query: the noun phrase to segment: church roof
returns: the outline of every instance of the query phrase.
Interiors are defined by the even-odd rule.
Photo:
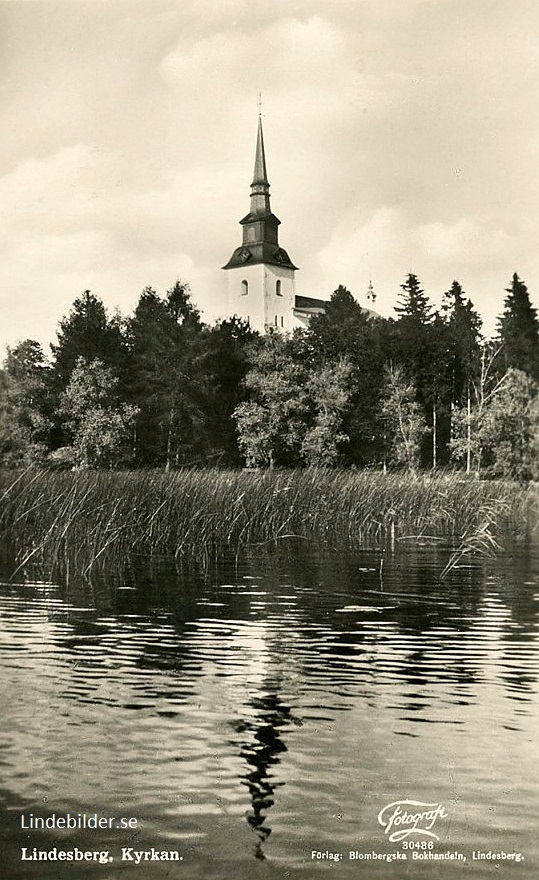
[[[295,310],[317,313],[325,310],[329,303],[329,301],[311,297],[296,295],[295,298]],[[381,318],[381,315],[374,310],[361,306],[362,311],[366,313],[368,318]]]
[[[295,308],[297,309],[309,311],[314,310],[324,310],[328,304],[328,301],[311,297],[296,295],[295,298]]]
[[[268,264],[291,269],[296,270],[297,268],[292,262],[287,252],[277,244],[265,241],[260,242],[245,244],[235,249],[230,259],[223,269],[228,269],[240,266],[247,266],[257,264]]]
[[[271,212],[264,215],[263,218],[265,224],[271,226],[277,227],[282,223],[276,216],[273,212]],[[249,212],[246,216],[239,221],[241,225],[245,225],[256,222],[260,222],[261,218],[259,214]]]

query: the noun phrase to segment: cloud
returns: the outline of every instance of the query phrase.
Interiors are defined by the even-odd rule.
[[[212,280],[205,269],[195,266],[191,257],[180,250],[164,255],[133,254],[122,258],[114,244],[105,233],[80,232],[69,235],[50,236],[44,235],[21,242],[10,253],[0,295],[0,311],[9,330],[11,344],[20,339],[35,338],[45,346],[53,339],[60,318],[68,313],[75,298],[89,288],[104,301],[110,312],[118,307],[123,314],[132,313],[142,289],[150,284],[162,295],[179,278],[190,283],[199,305],[207,308],[205,293]]]
[[[510,256],[514,248],[514,243],[511,237],[504,229],[483,227],[476,221],[469,218],[462,218],[451,224],[435,223],[425,224],[410,232],[410,236],[420,254],[423,256],[423,261],[448,270],[457,263],[465,270],[476,269],[495,262],[504,263]]]
[[[415,271],[435,300],[456,275],[486,314],[498,308],[512,270],[520,272],[534,297],[539,293],[539,267],[536,260],[538,119],[535,103],[537,3],[493,4],[487,0],[339,0],[299,0],[292,6],[284,0],[225,0],[217,4],[190,0],[127,0],[114,4],[0,4],[4,49],[1,61],[4,135],[0,147],[0,302],[6,336],[46,334],[83,288],[90,287],[108,303],[130,309],[146,283],[164,289],[179,275],[191,281],[195,299],[214,315],[222,312],[220,268],[241,239],[237,222],[247,211],[255,139],[257,91],[262,91],[265,135],[273,208],[282,221],[280,240],[299,266],[298,292],[323,297],[342,281],[363,298],[371,276],[382,308],[389,314],[406,271]]]
[[[290,17],[270,22],[250,33],[235,29],[220,30],[187,45],[182,39],[176,49],[165,56],[158,69],[164,80],[192,105],[207,107],[206,100],[213,106],[220,103],[223,111],[228,112],[247,100],[252,112],[257,91],[261,89],[273,112],[289,115],[293,121],[310,115],[330,121],[349,114],[350,103],[374,104],[380,97],[380,80],[368,74],[361,74],[357,66],[358,45],[353,46],[345,31],[321,16],[312,16],[302,20]]]
[[[129,190],[115,184],[116,156],[83,144],[77,144],[40,159],[26,159],[0,179],[0,202],[3,207],[0,225],[1,274],[0,309],[12,340],[32,336],[43,342],[52,338],[58,321],[83,289],[90,288],[111,308],[117,306],[126,312],[133,308],[142,289],[149,284],[163,292],[179,277],[190,282],[204,307],[213,275],[190,254],[191,235],[202,237],[202,229],[192,225],[195,219],[202,227],[205,199],[196,199],[202,189],[202,181],[186,173],[173,180],[169,189]],[[192,205],[201,205],[197,216]]]
[[[3,229],[0,238],[5,241],[7,234],[14,235],[57,232],[64,231],[68,233],[82,226],[91,224],[94,219],[97,193],[92,188],[92,151],[83,143],[61,150],[43,159],[29,158],[20,163],[9,173],[0,178],[0,201],[3,207],[1,221]]]
[[[368,305],[364,297],[371,279],[378,299],[375,306],[384,314],[391,316],[406,273],[411,272],[417,275],[435,304],[439,304],[443,293],[455,278],[462,282],[468,294],[487,319],[488,328],[492,328],[494,316],[499,313],[502,294],[516,261],[526,262],[526,250],[521,241],[504,229],[464,217],[448,224],[440,223],[414,224],[402,209],[394,206],[385,206],[376,210],[366,222],[359,222],[351,215],[333,232],[331,240],[320,252],[316,273],[326,281],[326,293],[341,283],[349,287],[362,305]],[[473,288],[467,289],[468,282],[473,280]]]

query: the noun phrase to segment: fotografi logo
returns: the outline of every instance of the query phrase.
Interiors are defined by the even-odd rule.
[[[440,804],[433,804],[409,800],[403,800],[388,804],[378,813],[378,822],[385,829],[384,833],[389,836],[389,841],[396,842],[403,840],[414,834],[422,835],[439,840],[438,836],[432,830],[437,820],[447,818],[448,815],[444,806]]]

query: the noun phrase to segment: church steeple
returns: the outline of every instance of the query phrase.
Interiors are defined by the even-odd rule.
[[[253,179],[252,185],[259,184],[264,184],[269,186],[267,175],[264,144],[263,136],[262,119],[261,115],[259,115],[255,161]]]
[[[267,171],[262,121],[259,102],[259,113],[253,177],[251,185],[249,213],[239,222],[242,228],[242,243],[234,252],[225,267],[227,305],[226,314],[243,318],[255,331],[263,333],[270,326],[289,333],[296,324],[295,267],[284,249],[279,246],[278,237],[279,219],[272,213],[270,203],[270,188]]]
[[[271,215],[270,205],[269,184],[267,175],[263,134],[262,121],[260,114],[259,117],[257,139],[253,179],[251,186],[251,202],[250,215]]]
[[[278,234],[279,219],[272,213],[270,205],[270,186],[268,180],[261,113],[259,113],[253,180],[251,186],[249,213],[239,222],[243,228],[242,246],[236,249],[229,261],[223,268],[228,269],[247,264],[265,264],[281,266],[296,269],[285,250],[279,247]]]

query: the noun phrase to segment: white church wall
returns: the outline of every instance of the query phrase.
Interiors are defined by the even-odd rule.
[[[251,327],[261,333],[265,332],[268,326],[273,326],[287,333],[294,328],[293,315],[295,296],[294,270],[267,264],[253,264],[226,270],[228,312],[230,316],[235,315],[249,322]]]

